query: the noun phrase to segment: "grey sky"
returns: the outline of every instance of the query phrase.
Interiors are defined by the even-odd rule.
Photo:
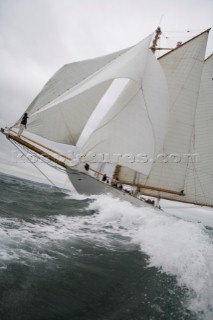
[[[186,35],[183,31],[176,39],[177,34],[168,31],[177,31],[192,30],[193,35],[211,27],[213,23],[213,0],[207,0],[88,0],[0,0],[0,52],[1,56],[0,91],[0,126],[12,123],[18,119],[48,79],[64,64],[105,54],[133,45],[155,30],[161,20],[161,28],[170,38],[169,42],[172,45]],[[213,38],[211,30],[207,54],[213,53]],[[9,147],[0,136],[1,152],[3,152]]]

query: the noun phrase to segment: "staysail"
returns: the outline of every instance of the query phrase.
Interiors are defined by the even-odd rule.
[[[112,76],[110,80],[104,78],[100,82],[92,80],[108,67],[112,64],[127,51],[132,48],[128,48],[123,50],[107,55],[93,59],[67,64],[58,71],[55,74],[46,84],[39,94],[32,102],[26,111],[30,117],[28,121],[28,131],[53,141],[66,144],[75,145],[80,136],[85,125],[99,102],[108,89],[113,80]],[[19,125],[20,119],[15,125]]]

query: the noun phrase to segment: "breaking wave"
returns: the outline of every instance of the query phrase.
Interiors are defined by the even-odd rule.
[[[202,224],[189,222],[158,212],[151,208],[134,208],[131,204],[104,196],[100,196],[94,202],[89,205],[89,209],[97,210],[99,213],[95,219],[103,226],[110,226],[112,230],[129,237],[131,242],[138,245],[142,252],[146,253],[149,257],[149,266],[157,267],[160,271],[176,277],[178,284],[187,288],[189,292],[189,299],[186,307],[197,313],[205,313],[205,317],[213,318],[213,234],[212,229],[206,229]]]
[[[61,268],[62,259],[71,261],[69,269],[77,256],[85,260],[84,248],[88,246],[94,250],[94,255],[102,256],[102,248],[117,255],[117,252],[140,251],[146,258],[146,266],[141,264],[141,268],[156,268],[160,274],[174,277],[178,286],[188,294],[182,302],[184,308],[195,314],[197,319],[213,319],[213,230],[200,223],[186,221],[163,212],[147,207],[136,208],[129,203],[106,195],[90,197],[79,196],[61,193],[54,189],[50,190],[42,186],[35,188],[34,184],[25,186],[25,182],[19,183],[15,180],[10,182],[10,188],[15,187],[9,199],[2,195],[0,202],[1,206],[0,211],[0,273],[16,263],[33,268],[38,264],[48,265],[50,269]],[[8,195],[9,185],[5,184],[3,190]],[[24,203],[19,203],[20,194]],[[183,212],[185,208],[179,208]]]

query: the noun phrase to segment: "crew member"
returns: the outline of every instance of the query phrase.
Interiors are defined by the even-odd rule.
[[[23,115],[20,125],[20,128],[18,132],[18,136],[19,138],[22,133],[23,133],[24,129],[28,128],[26,127],[27,123],[27,119],[29,118],[27,113],[24,113],[24,117]]]

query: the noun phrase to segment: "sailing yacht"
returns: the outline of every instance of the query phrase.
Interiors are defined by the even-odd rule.
[[[39,144],[25,136],[17,137],[16,132],[21,119],[11,128],[2,129],[9,139],[41,155],[64,168],[75,189],[79,192],[87,195],[109,193],[118,198],[127,200],[135,205],[147,205],[137,197],[132,195],[124,188],[129,185],[136,194],[201,205],[213,206],[213,104],[212,78],[213,74],[213,55],[205,59],[206,47],[208,39],[209,29],[173,49],[157,59],[154,54],[157,49],[157,41],[161,33],[160,27],[154,35],[150,35],[136,45],[108,55],[88,60],[71,63],[62,67],[48,82],[26,110],[29,116],[28,131],[51,141],[78,147],[74,160],[67,157],[62,160],[52,155],[55,151],[46,146]],[[125,83],[116,99],[93,130],[79,147],[78,142],[91,116],[95,114],[99,104],[117,79],[126,79]],[[109,175],[109,167],[114,169]],[[104,174],[108,179],[102,181]]]

